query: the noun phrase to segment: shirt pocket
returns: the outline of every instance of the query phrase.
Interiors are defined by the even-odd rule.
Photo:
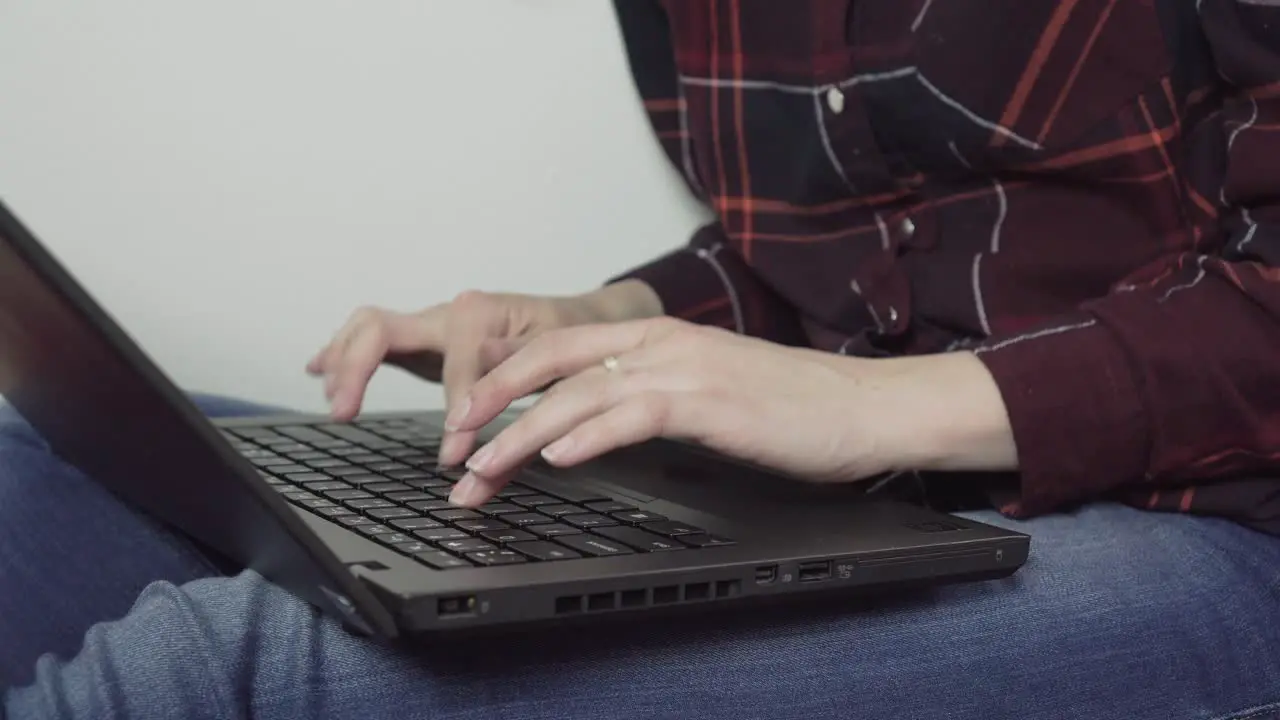
[[[915,31],[918,80],[936,118],[948,118],[957,151],[975,161],[995,156],[1040,157],[1086,142],[1095,128],[1104,137],[1151,131],[1149,126],[1121,128],[1124,108],[1134,106],[1145,91],[1156,88],[1171,68],[1171,59],[1155,4],[1149,0],[933,0]]]

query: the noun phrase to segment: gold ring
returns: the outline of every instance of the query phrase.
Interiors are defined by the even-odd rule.
[[[617,370],[619,366],[619,359],[615,356],[609,356],[604,359],[602,363],[606,371],[613,372]]]

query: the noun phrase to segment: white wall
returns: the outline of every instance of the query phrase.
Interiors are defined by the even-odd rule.
[[[629,77],[610,4],[602,0],[118,0],[13,0],[0,11],[0,194],[178,382],[187,387],[310,409],[323,408],[318,385],[302,373],[303,364],[355,306],[369,302],[408,309],[441,300],[469,287],[564,293],[592,287],[605,276],[682,243],[699,216],[653,141]],[[376,380],[370,404],[379,409],[437,406],[439,392],[389,370]]]

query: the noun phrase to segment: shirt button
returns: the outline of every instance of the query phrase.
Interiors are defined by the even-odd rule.
[[[838,88],[832,87],[827,94],[827,102],[830,109],[834,114],[841,114],[845,106],[845,94]]]
[[[905,218],[900,225],[900,231],[903,237],[908,239],[912,237],[916,229],[914,221],[909,218]]]
[[[899,315],[897,309],[891,307],[889,311],[889,319],[891,324],[896,324],[898,320]]]

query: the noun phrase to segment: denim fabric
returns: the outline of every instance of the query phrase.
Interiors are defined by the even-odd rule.
[[[614,718],[975,718],[1211,719],[1280,717],[1280,541],[1219,520],[1155,514],[1107,504],[1018,524],[982,511],[971,516],[1029,531],[1034,537],[1030,563],[1013,578],[865,601],[837,600],[817,607],[702,615],[577,631],[524,633],[462,643],[427,640],[414,650],[390,649],[356,637],[253,573],[213,578],[207,563],[183,541],[145,520],[48,455],[32,434],[10,419],[0,435],[0,651],[3,655],[3,705],[10,718],[489,718],[610,720]]]

